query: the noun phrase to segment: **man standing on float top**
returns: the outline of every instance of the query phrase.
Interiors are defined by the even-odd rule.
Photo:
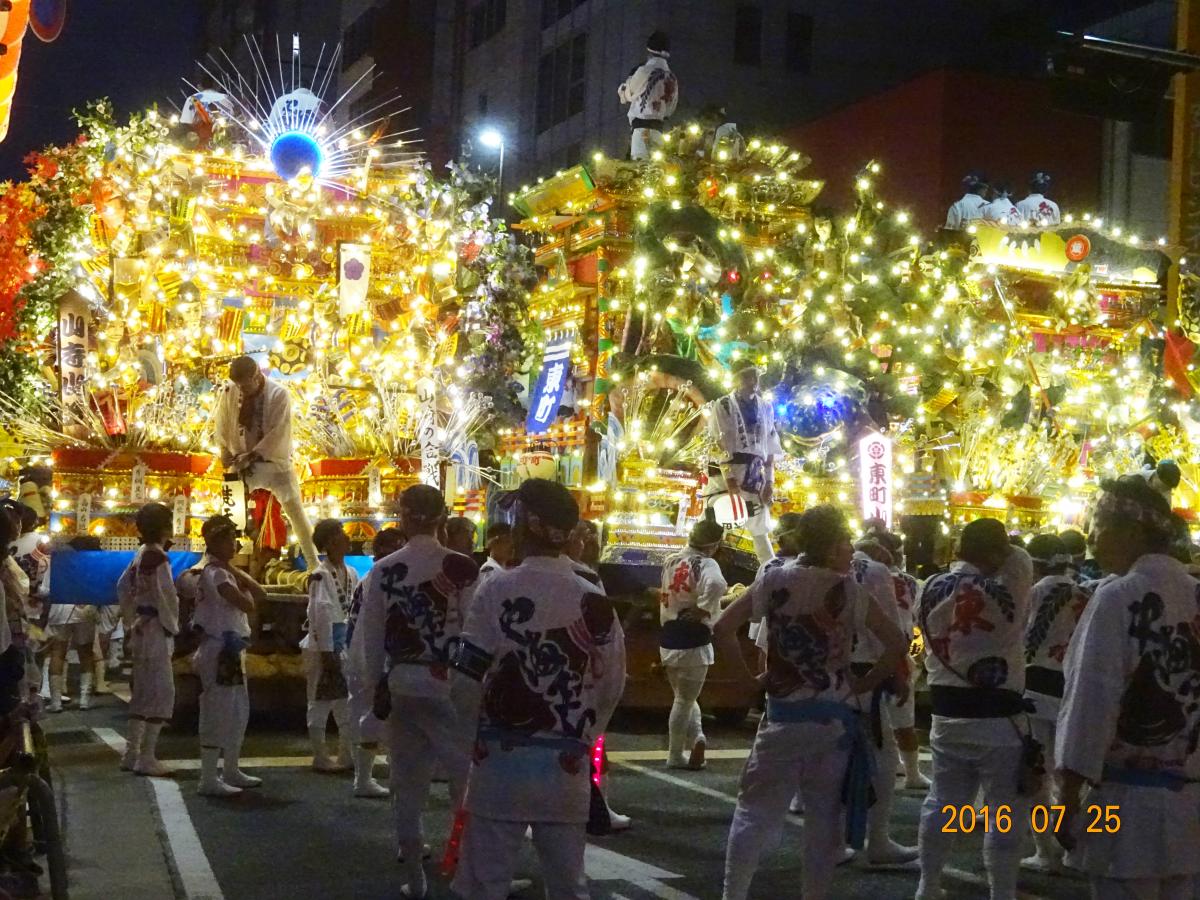
[[[770,538],[770,507],[774,485],[774,460],[782,451],[771,404],[759,393],[759,370],[753,366],[748,366],[736,372],[736,390],[710,404],[709,426],[712,439],[727,456],[722,468],[730,498],[735,507],[745,504],[746,527],[752,537],[756,553],[761,563],[769,560],[775,555]]]
[[[265,377],[256,362],[250,356],[240,356],[229,365],[229,381],[218,399],[215,414],[215,437],[225,471],[241,474],[249,490],[258,494],[257,502],[270,506],[273,502],[282,508],[296,534],[309,569],[317,566],[318,554],[312,539],[312,528],[302,506],[299,483],[292,465],[293,447],[291,433],[292,407],[287,389]],[[283,534],[274,540],[260,533],[258,546],[277,549],[283,545]],[[272,520],[271,509],[260,510],[261,528],[267,531]]]
[[[620,103],[630,106],[627,115],[631,130],[630,158],[634,160],[650,159],[654,150],[662,147],[666,121],[674,112],[678,102],[678,83],[667,62],[670,55],[668,35],[658,30],[647,38],[646,48],[648,57],[645,63],[634,69],[617,90]]]

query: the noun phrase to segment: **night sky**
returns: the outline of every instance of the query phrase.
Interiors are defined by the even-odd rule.
[[[24,177],[22,158],[31,150],[72,140],[78,134],[70,111],[91,99],[109,97],[116,105],[118,118],[157,102],[162,110],[170,110],[181,101],[182,78],[192,75],[202,33],[201,0],[70,0],[64,32],[53,44],[42,43],[29,30],[25,34],[9,134],[0,147],[0,179]]]

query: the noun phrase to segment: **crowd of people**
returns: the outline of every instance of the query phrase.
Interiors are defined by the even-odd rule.
[[[904,571],[903,540],[874,522],[855,544],[843,513],[830,505],[782,515],[774,534],[778,551],[743,593],[731,592],[716,558],[725,532],[703,518],[662,568],[660,654],[675,699],[668,719],[668,767],[703,770],[707,743],[698,702],[708,670],[720,654],[736,661],[765,692],[764,710],[743,774],[728,838],[723,897],[746,898],[761,856],[777,843],[788,812],[804,812],[802,896],[829,897],[834,868],[857,848],[868,865],[919,868],[918,900],[941,896],[941,878],[956,833],[989,809],[982,856],[993,898],[1016,898],[1019,870],[1085,872],[1097,898],[1194,898],[1200,860],[1200,586],[1180,546],[1186,535],[1164,495],[1139,474],[1103,483],[1091,517],[1090,545],[1079,532],[1037,535],[1022,546],[997,519],[980,518],[962,527],[954,563],[920,582]],[[406,896],[426,895],[424,805],[436,772],[450,783],[453,889],[465,899],[507,897],[522,841],[531,836],[549,898],[587,897],[583,849],[591,824],[628,825],[596,795],[591,749],[617,707],[625,682],[624,635],[597,573],[600,535],[562,485],[534,478],[507,496],[485,535],[486,561],[476,564],[474,523],[451,518],[439,490],[416,484],[401,496],[399,525],[374,537],[374,565],[361,580],[346,562],[352,543],[337,520],[320,521],[312,533],[321,560],[310,576],[303,654],[314,769],[354,771],[354,796],[391,799]],[[124,768],[150,777],[172,774],[155,753],[159,732],[174,713],[173,641],[186,638],[200,683],[200,794],[224,799],[262,784],[238,762],[250,712],[243,658],[262,588],[238,567],[239,529],[219,515],[203,525],[204,557],[174,579],[168,558],[173,512],[152,502],[136,513],[142,544],[118,583],[119,611],[133,668]],[[0,516],[0,589],[4,591],[0,689],[7,714],[43,687],[25,636],[47,562],[32,519],[13,503]],[[898,782],[926,793],[915,848],[893,840],[891,806]],[[929,778],[919,768],[912,695],[918,667],[926,671],[931,711]],[[66,647],[94,639],[94,616],[53,628]],[[739,646],[747,624],[762,654],[754,667]],[[390,762],[386,787],[373,777],[381,752]],[[331,753],[325,731],[332,715],[339,744]]]

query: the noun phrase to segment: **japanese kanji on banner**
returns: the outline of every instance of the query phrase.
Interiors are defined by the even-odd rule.
[[[893,516],[892,490],[893,486],[893,455],[891,439],[881,434],[873,432],[863,437],[858,444],[860,467],[861,508],[863,520],[879,519],[885,522],[888,529],[892,528]]]
[[[226,473],[221,489],[220,506],[219,510],[220,514],[226,516],[241,530],[245,530],[248,523],[247,498],[245,484],[240,475],[235,473]]]
[[[571,345],[567,343],[552,346],[548,348],[543,359],[542,369],[531,395],[529,411],[526,422],[526,430],[529,435],[544,434],[557,417],[558,411],[570,366],[570,355]]]

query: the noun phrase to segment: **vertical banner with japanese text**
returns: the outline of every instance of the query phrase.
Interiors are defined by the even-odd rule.
[[[563,343],[548,347],[543,358],[542,368],[530,397],[530,405],[526,423],[526,430],[529,435],[544,434],[557,417],[570,366],[571,343]]]
[[[858,444],[861,500],[862,520],[881,519],[890,531],[893,521],[893,470],[892,443],[890,438],[872,431],[861,439]]]

